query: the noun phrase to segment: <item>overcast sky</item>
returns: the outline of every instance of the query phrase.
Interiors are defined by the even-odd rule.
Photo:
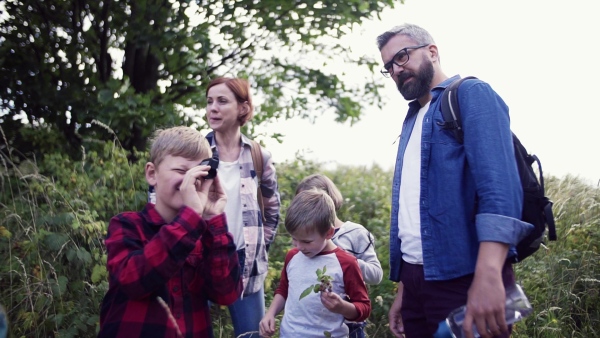
[[[381,59],[375,43],[376,36],[393,26],[406,22],[417,24],[430,31],[438,45],[443,69],[447,75],[476,76],[492,85],[510,107],[512,128],[529,152],[537,154],[541,160],[545,174],[561,177],[570,174],[583,178],[596,185],[600,180],[600,137],[600,109],[597,101],[600,73],[597,42],[600,31],[599,7],[596,1],[586,0],[561,1],[553,0],[406,0],[404,4],[380,14],[382,19],[365,22],[341,42],[350,44],[355,52]],[[384,93],[386,105],[383,109],[368,107],[361,122],[354,125],[334,123],[332,115],[323,115],[314,126],[299,119],[268,126],[287,135],[282,145],[266,139],[267,146],[277,162],[293,159],[296,152],[301,150],[309,158],[323,162],[355,165],[376,163],[385,168],[392,168],[395,161],[398,137],[408,104],[397,91],[392,79],[386,79]],[[371,74],[351,74],[351,81],[359,82]],[[330,71],[339,72],[339,67]]]

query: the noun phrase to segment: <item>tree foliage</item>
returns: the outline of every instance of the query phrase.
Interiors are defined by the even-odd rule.
[[[195,115],[205,104],[204,89],[211,78],[223,75],[247,77],[262,100],[257,116],[247,132],[252,134],[255,125],[298,116],[311,119],[326,110],[335,110],[338,122],[359,120],[363,104],[380,104],[378,91],[381,85],[372,80],[360,86],[348,86],[342,77],[325,71],[325,63],[348,62],[373,69],[376,61],[352,55],[347,47],[334,43],[335,39],[351,31],[353,26],[396,4],[394,0],[349,1],[227,0],[101,0],[6,0],[0,21],[0,122],[10,145],[25,154],[62,149],[70,155],[81,157],[81,148],[90,149],[100,140],[112,138],[110,131],[114,132],[126,151],[143,150],[150,133],[158,127],[195,123],[199,128],[205,127],[204,121]]]

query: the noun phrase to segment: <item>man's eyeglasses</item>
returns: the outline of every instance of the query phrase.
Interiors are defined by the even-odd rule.
[[[430,44],[422,44],[424,45],[412,46],[406,47],[398,51],[390,61],[384,64],[384,68],[379,72],[386,77],[394,76],[394,72],[393,65],[400,67],[404,65],[409,61],[409,55],[408,51],[425,47]]]

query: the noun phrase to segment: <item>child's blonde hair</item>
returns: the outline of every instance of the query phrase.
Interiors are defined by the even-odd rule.
[[[342,194],[330,178],[324,175],[320,174],[314,174],[304,178],[298,185],[296,189],[296,194],[302,191],[307,190],[314,188],[322,190],[328,194],[332,199],[335,206],[335,210],[339,211],[344,202]]]
[[[333,201],[329,195],[322,190],[316,189],[310,189],[299,192],[293,199],[287,210],[285,221],[285,229],[292,235],[299,232],[306,233],[316,231],[323,236],[334,227],[336,216],[335,207]]]
[[[200,132],[190,127],[182,126],[179,126],[166,129],[159,129],[155,131],[151,140],[150,157],[150,161],[157,167],[168,155],[175,156],[179,156],[188,159],[203,159],[212,157],[212,151],[208,142]]]

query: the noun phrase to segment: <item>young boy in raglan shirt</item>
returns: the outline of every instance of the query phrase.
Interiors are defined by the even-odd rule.
[[[355,257],[335,245],[331,239],[334,233],[334,224],[336,217],[335,209],[332,199],[324,191],[313,189],[304,191],[296,195],[289,206],[285,220],[286,231],[291,234],[295,248],[291,249],[286,256],[280,282],[268,311],[260,323],[260,334],[264,337],[271,337],[275,332],[275,316],[285,309],[280,328],[280,338],[308,337],[321,338],[327,336],[336,338],[348,336],[348,328],[344,323],[344,319],[354,321],[364,321],[370,314],[371,306],[362,274]],[[319,283],[316,273],[318,269],[325,270],[325,275],[331,277],[331,291],[312,292],[301,298],[302,293],[310,287]],[[348,296],[349,301],[344,300],[344,296]]]
[[[296,188],[296,194],[302,191],[312,189],[318,189],[324,191],[331,197],[334,204],[337,217],[336,217],[334,226],[335,230],[332,240],[336,245],[355,256],[362,272],[363,278],[366,284],[376,285],[381,282],[383,275],[383,270],[375,250],[375,238],[363,225],[353,222],[340,220],[338,213],[344,203],[344,199],[340,191],[330,178],[322,174],[313,174],[306,177],[300,182]],[[364,328],[367,322],[356,322],[346,321],[349,329],[349,338],[365,338]]]

